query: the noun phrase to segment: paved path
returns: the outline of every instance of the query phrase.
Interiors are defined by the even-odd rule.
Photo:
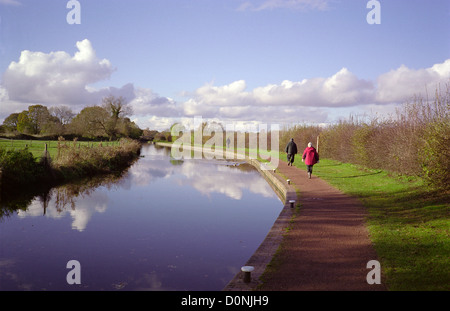
[[[306,171],[288,165],[284,162],[280,162],[278,169],[280,173],[289,178],[296,188],[300,190],[301,209],[291,226],[292,228],[284,238],[278,264],[275,272],[267,275],[266,281],[260,290],[279,290],[284,291],[309,290],[387,290],[383,285],[369,285],[365,279],[370,269],[365,268],[369,260],[377,260],[377,256],[374,250],[365,225],[365,221],[367,214],[365,209],[357,199],[345,195],[314,175],[308,180]]]

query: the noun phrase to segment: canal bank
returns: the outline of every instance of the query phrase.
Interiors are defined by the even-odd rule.
[[[266,180],[279,197],[282,202],[284,202],[284,206],[267,235],[255,252],[243,266],[249,266],[255,268],[251,273],[251,277],[249,282],[245,278],[245,272],[241,271],[230,281],[224,289],[224,291],[247,291],[256,290],[261,283],[261,277],[277,252],[292,218],[295,212],[295,209],[298,203],[297,193],[292,185],[288,184],[287,180],[283,180],[277,173],[272,170],[265,170],[261,169],[261,163],[254,159],[248,159],[248,162],[256,168]]]
[[[122,139],[113,145],[100,142],[95,146],[90,143],[82,144],[76,140],[70,142],[62,140],[50,142],[43,142],[44,148],[41,156],[37,156],[28,149],[28,144],[21,145],[23,149],[14,149],[0,148],[0,190],[3,199],[19,195],[25,190],[32,190],[36,188],[49,188],[61,184],[92,177],[111,174],[119,174],[131,166],[139,157],[142,145],[139,141],[128,139]],[[49,146],[51,142],[53,146],[51,153]]]

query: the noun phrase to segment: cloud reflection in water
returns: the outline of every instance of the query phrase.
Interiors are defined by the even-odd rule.
[[[136,186],[148,188],[151,192],[151,184],[159,179],[168,179],[172,178],[174,183],[181,186],[190,186],[201,194],[209,197],[213,193],[219,193],[235,200],[241,200],[245,189],[253,193],[272,198],[276,196],[266,181],[253,169],[248,166],[246,168],[242,167],[227,166],[225,161],[198,160],[172,161],[172,165],[168,165],[168,149],[147,148],[145,156],[129,169],[127,173],[120,179],[104,180],[82,185],[71,185],[53,188],[46,198],[39,197],[33,200],[26,211],[19,211],[17,216],[22,217],[44,216],[51,218],[62,218],[69,214],[72,219],[72,230],[84,231],[93,215],[97,213],[104,213],[108,207],[108,194],[103,188],[112,186],[124,189],[130,189]]]

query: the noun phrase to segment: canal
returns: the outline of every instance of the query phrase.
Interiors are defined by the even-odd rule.
[[[103,177],[57,187],[42,195],[34,197],[24,206],[11,213],[3,213],[0,222],[0,290],[86,290],[91,291],[110,290],[221,290],[236,274],[262,242],[282,209],[283,205],[269,185],[252,166],[245,164],[234,166],[225,161],[209,160],[173,160],[170,156],[170,149],[146,144],[142,150],[142,157],[119,177]],[[68,284],[66,277],[76,272],[80,279],[80,284]],[[73,259],[79,262],[79,270],[74,270],[66,264]]]

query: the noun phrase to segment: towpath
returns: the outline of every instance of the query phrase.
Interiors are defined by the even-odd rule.
[[[284,236],[281,249],[277,255],[275,268],[270,273],[266,273],[264,284],[258,288],[264,290],[296,291],[312,290],[316,291],[335,290],[341,291],[346,290],[366,291],[377,290],[387,290],[382,281],[382,285],[368,285],[366,277],[371,270],[367,268],[367,263],[371,260],[378,260],[369,236],[366,226],[367,212],[359,200],[344,194],[313,174],[312,178],[308,179],[306,171],[296,167],[288,166],[286,162],[280,161],[278,170],[281,174],[290,179],[293,186],[299,190],[301,207],[299,213],[292,222],[290,232]]]

